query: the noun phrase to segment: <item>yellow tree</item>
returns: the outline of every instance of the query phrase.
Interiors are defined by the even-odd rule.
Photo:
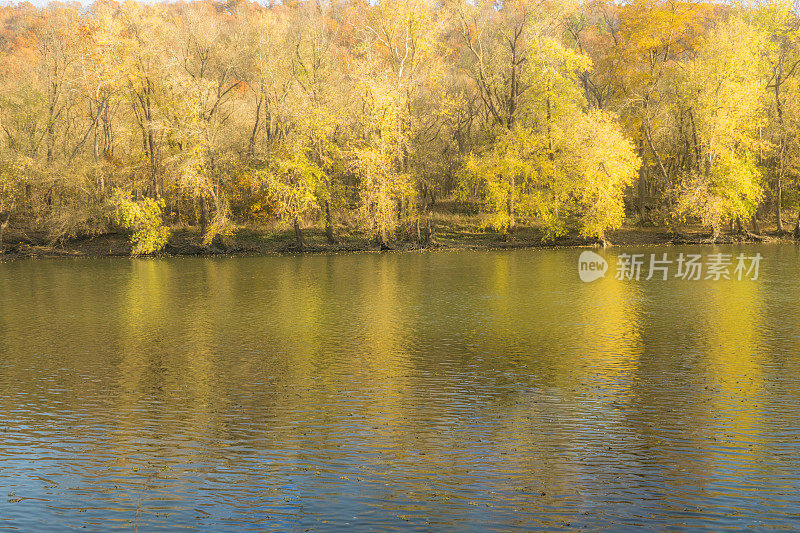
[[[376,241],[382,247],[386,247],[397,223],[404,213],[414,194],[411,163],[411,143],[420,122],[414,120],[418,109],[415,105],[422,90],[431,83],[437,62],[435,51],[437,34],[439,26],[437,3],[429,0],[400,1],[396,0],[385,0],[378,3],[355,22],[360,38],[355,75],[361,100],[358,140],[351,151],[352,168],[360,179],[359,187],[362,213],[370,225]]]
[[[169,89],[172,95],[170,105],[175,138],[181,146],[181,185],[192,192],[200,201],[200,220],[205,242],[210,242],[217,234],[225,232],[229,224],[227,200],[224,181],[228,176],[223,167],[226,160],[235,151],[229,148],[233,138],[225,135],[227,121],[231,120],[237,99],[245,88],[242,60],[245,37],[230,17],[218,13],[211,5],[197,4],[186,9],[178,20],[170,47]],[[210,213],[208,200],[212,201],[213,217],[211,225],[207,226]]]
[[[635,190],[640,221],[648,221],[647,207],[658,207],[647,202],[653,197],[668,205],[671,200],[671,192],[682,164],[689,164],[692,154],[686,152],[681,132],[693,129],[692,116],[676,102],[676,77],[683,61],[692,57],[699,41],[709,25],[710,3],[669,0],[637,0],[621,3],[605,0],[593,0],[581,10],[571,15],[566,26],[571,44],[592,59],[592,68],[579,73],[589,106],[618,112],[628,134],[636,143],[639,155],[643,161]]]
[[[303,235],[300,223],[302,217],[309,211],[319,209],[318,199],[320,195],[319,190],[325,186],[325,176],[323,171],[313,162],[308,159],[306,150],[288,147],[288,151],[277,151],[274,155],[269,166],[256,172],[256,179],[276,207],[277,214],[283,219],[292,222],[295,239],[295,245],[298,250],[304,250],[307,245]]]
[[[783,195],[787,174],[791,167],[791,150],[792,136],[791,125],[793,117],[789,115],[792,109],[790,91],[800,63],[800,20],[792,2],[785,0],[774,0],[757,5],[755,12],[757,24],[768,37],[768,45],[765,49],[768,63],[769,79],[767,86],[770,94],[769,121],[767,132],[771,139],[773,148],[769,166],[773,176],[772,187],[777,229],[780,233],[784,231],[781,213],[783,205]],[[798,218],[797,232],[800,235],[800,218]]]
[[[84,155],[81,159],[90,164],[84,166],[100,196],[104,196],[106,191],[105,173],[101,159],[107,160],[113,151],[114,112],[122,102],[126,87],[124,81],[126,47],[122,35],[123,28],[120,19],[116,17],[111,8],[105,5],[98,5],[93,7],[91,15],[86,17],[81,28],[80,55],[77,64],[77,88],[82,100],[81,107],[86,109],[86,113],[84,130],[77,135],[75,145],[71,148],[68,159],[70,163],[77,160],[79,155]],[[91,157],[85,157],[84,150],[90,146]]]
[[[136,187],[154,199],[167,194],[164,174],[162,145],[167,128],[165,113],[159,113],[159,108],[172,105],[167,100],[165,79],[168,79],[168,67],[170,55],[167,46],[170,27],[166,24],[161,6],[145,6],[139,3],[129,2],[123,5],[119,16],[125,28],[124,37],[125,52],[123,61],[120,65],[120,74],[124,76],[128,99],[128,124],[132,134],[138,134],[142,140],[132,145],[142,149],[133,148],[128,157],[137,162],[141,161],[142,170]]]
[[[784,125],[786,133],[784,151],[787,181],[786,186],[792,185],[791,189],[796,205],[800,199],[800,76],[791,76],[784,83],[783,91],[785,91],[786,98],[784,102]],[[800,208],[795,223],[793,234],[796,239],[800,239]]]
[[[4,250],[4,233],[10,222],[12,215],[14,215],[21,198],[23,189],[23,178],[25,175],[25,169],[19,167],[21,166],[0,156],[0,255]]]
[[[703,223],[713,229],[712,240],[716,240],[724,222],[752,216],[762,196],[761,175],[757,166],[757,158],[760,147],[759,130],[764,122],[765,83],[767,68],[762,52],[767,45],[765,36],[758,28],[736,16],[732,16],[709,32],[702,42],[694,59],[686,62],[681,85],[683,105],[691,111],[695,126],[695,138],[696,164],[685,174],[679,190],[679,206],[684,212],[700,217]]]
[[[553,120],[562,112],[555,98],[560,98],[566,107],[573,106],[576,95],[572,71],[589,65],[586,57],[565,48],[559,38],[559,23],[563,15],[561,9],[550,9],[534,1],[518,0],[504,3],[498,10],[494,2],[487,1],[461,5],[455,11],[455,22],[462,38],[460,54],[472,79],[472,86],[479,95],[490,121],[487,134],[490,142],[473,156],[472,172],[483,167],[487,205],[494,213],[491,225],[505,234],[515,228],[521,192],[527,190],[532,177],[547,174],[553,158]],[[522,172],[516,160],[523,156],[540,169],[535,172]],[[486,164],[476,164],[475,158],[488,157],[487,161],[509,162],[495,166],[500,172],[487,172]],[[502,202],[496,195],[501,192],[506,195]],[[524,211],[531,211],[525,206],[521,206]]]
[[[422,67],[430,29],[426,22],[430,20],[429,3],[417,0],[410,2],[388,0],[358,12],[352,24],[358,31],[358,43],[351,75],[355,80],[354,89],[360,97],[360,112],[358,118],[358,133],[349,151],[350,169],[359,179],[358,187],[362,218],[369,227],[376,243],[383,248],[387,248],[406,201],[413,191],[408,158],[412,132],[410,104],[420,80],[416,77]]]
[[[360,88],[363,107],[362,129],[360,138],[354,142],[350,150],[350,169],[359,179],[359,195],[362,218],[368,226],[377,244],[383,249],[387,249],[399,217],[398,201],[413,193],[409,174],[403,171],[403,163],[408,147],[408,136],[402,125],[406,119],[402,108],[398,106],[399,98],[390,80],[382,81],[373,79],[363,81]]]
[[[292,63],[294,52],[289,36],[291,20],[288,9],[275,6],[271,9],[252,13],[247,20],[246,50],[248,59],[243,66],[243,75],[252,90],[253,98],[251,109],[253,116],[248,143],[248,155],[252,158],[262,158],[276,142],[280,142],[291,123],[292,96],[295,88]]]
[[[564,234],[573,223],[580,234],[586,237],[604,240],[605,230],[619,226],[624,218],[623,190],[633,182],[641,163],[631,142],[626,140],[611,113],[595,110],[589,113],[577,112],[553,122],[547,137],[518,124],[501,134],[487,151],[469,158],[465,168],[462,186],[467,193],[478,190],[491,217],[488,223],[497,230],[508,231],[514,213],[530,219],[538,219],[543,224],[546,239],[553,239]],[[509,207],[510,198],[515,198],[515,212]]]
[[[561,197],[567,205],[567,209],[573,209],[579,219],[579,232],[586,237],[595,237],[605,241],[605,231],[621,226],[624,216],[623,192],[636,178],[641,162],[631,141],[626,138],[618,124],[618,118],[611,113],[595,110],[575,118],[574,126],[566,124],[564,130],[564,147],[558,159],[560,165],[569,170],[569,184],[562,193]]]
[[[6,28],[16,28],[15,32],[7,34],[0,41],[0,157],[2,161],[2,171],[0,175],[0,212],[0,224],[4,230],[13,214],[20,206],[19,188],[24,187],[29,194],[34,184],[34,165],[45,129],[45,100],[38,77],[39,48],[36,33],[38,14],[32,7],[26,8],[0,7],[0,25]],[[26,161],[25,165],[15,165],[19,160]]]
[[[310,3],[303,6],[291,30],[290,45],[294,52],[292,60],[293,80],[296,86],[293,117],[294,129],[301,138],[304,148],[300,158],[315,169],[313,192],[316,198],[316,204],[323,212],[326,237],[330,245],[338,242],[334,232],[333,206],[341,203],[341,193],[343,189],[340,178],[346,166],[345,158],[340,143],[336,142],[337,133],[351,127],[348,101],[350,94],[348,81],[336,67],[337,58],[345,56],[347,52],[336,45],[336,24],[332,17],[331,6],[318,3]]]
[[[514,229],[518,215],[540,219],[544,224],[548,238],[559,236],[567,230],[570,219],[581,217],[581,233],[601,238],[605,229],[621,223],[622,189],[630,183],[632,169],[638,169],[639,161],[610,116],[598,113],[587,114],[580,81],[575,73],[590,68],[589,58],[565,46],[560,35],[560,22],[569,14],[559,9],[550,9],[535,2],[506,2],[498,11],[491,2],[462,7],[457,16],[472,79],[491,120],[487,134],[488,142],[483,149],[476,150],[465,169],[465,190],[479,193],[492,217],[489,224],[505,235]],[[607,216],[598,216],[602,209]]]

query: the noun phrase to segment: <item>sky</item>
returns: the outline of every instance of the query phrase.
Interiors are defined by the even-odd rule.
[[[85,8],[92,4],[95,0],[63,0],[63,3],[77,3],[82,4]],[[41,7],[45,6],[51,2],[51,0],[29,0],[27,1],[37,7]],[[0,6],[8,6],[17,5],[24,2],[7,0],[0,0]],[[154,4],[163,0],[135,0],[135,1],[146,4]],[[266,0],[254,0],[262,3],[266,3]],[[180,1],[178,0],[166,0],[169,1]],[[192,0],[184,0],[189,2]],[[121,2],[123,0],[117,0]]]

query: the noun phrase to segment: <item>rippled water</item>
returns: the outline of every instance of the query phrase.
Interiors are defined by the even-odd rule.
[[[592,284],[577,279],[578,250],[328,255],[298,257],[138,260],[116,259],[19,261],[0,264],[0,529],[62,530],[66,527],[231,530],[529,530],[535,528],[800,527],[800,252],[795,246],[721,247],[718,251],[764,255],[758,281],[615,281],[612,274]],[[688,248],[640,249],[675,254]],[[608,259],[631,249],[609,249]]]

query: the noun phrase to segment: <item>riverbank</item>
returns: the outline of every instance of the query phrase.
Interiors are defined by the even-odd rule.
[[[444,220],[436,220],[431,243],[420,243],[410,231],[393,243],[392,249],[399,251],[426,249],[499,249],[618,246],[647,246],[681,244],[710,244],[710,232],[701,226],[686,226],[676,230],[663,227],[646,227],[630,224],[606,234],[606,243],[569,234],[552,241],[545,240],[543,232],[537,228],[519,227],[507,239],[468,217],[452,218]],[[292,229],[280,227],[260,228],[240,228],[208,245],[204,244],[199,228],[181,227],[172,229],[168,245],[158,256],[262,255],[296,253],[324,253],[382,251],[365,234],[342,227],[337,229],[337,243],[330,244],[323,230],[309,228],[304,231],[305,247],[297,247]],[[122,233],[111,233],[50,243],[46,234],[34,231],[11,228],[6,234],[4,252],[0,257],[8,258],[41,257],[79,257],[130,256],[131,246],[126,235]],[[777,233],[773,228],[766,228],[758,235],[750,233],[722,234],[715,243],[792,241],[791,233]]]

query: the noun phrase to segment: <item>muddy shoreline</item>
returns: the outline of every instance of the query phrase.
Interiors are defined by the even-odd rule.
[[[750,233],[723,234],[712,244],[708,230],[697,227],[676,231],[666,228],[624,227],[607,233],[606,242],[569,235],[550,241],[545,241],[540,231],[532,228],[520,228],[507,239],[496,233],[474,229],[451,229],[437,234],[433,244],[420,244],[412,240],[397,240],[389,251],[452,250],[486,250],[556,248],[577,248],[611,246],[647,246],[787,242],[795,242],[791,234],[766,231],[758,235]],[[343,237],[338,244],[328,244],[322,232],[308,231],[307,244],[303,249],[296,246],[290,233],[261,230],[240,231],[223,239],[217,239],[210,245],[204,245],[198,231],[190,229],[174,230],[166,249],[149,257],[192,256],[251,256],[362,252],[378,252],[382,249],[362,236]],[[0,259],[75,257],[129,257],[131,247],[125,234],[114,233],[50,243],[42,236],[23,232],[17,232],[7,236]]]

